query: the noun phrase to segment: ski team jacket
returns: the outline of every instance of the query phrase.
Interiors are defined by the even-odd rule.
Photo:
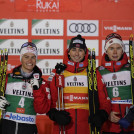
[[[64,76],[64,99],[64,107],[67,112],[69,112],[72,119],[71,123],[65,127],[66,134],[80,134],[82,133],[89,134],[89,129],[88,118],[89,114],[88,99],[88,95],[87,78],[87,74],[86,70],[87,64],[87,60],[88,54],[86,54],[84,61],[80,63],[76,63],[69,60],[68,55],[68,50],[67,50],[63,60],[63,62],[67,67],[62,73]],[[51,108],[56,107],[56,103],[58,99],[58,95],[57,90],[58,92],[55,82],[56,70],[53,70],[49,78],[50,84],[51,95],[52,99],[52,103]],[[54,123],[53,133],[58,134],[59,134],[59,127],[58,125]]]
[[[83,62],[77,63],[70,61],[68,57],[68,50],[67,50],[64,57],[63,62],[67,67],[62,73],[64,76],[65,83],[64,92],[64,104],[65,110],[69,112],[71,117],[72,117],[72,120],[70,124],[66,126],[65,127],[66,134],[80,134],[85,133],[83,134],[88,134],[90,133],[88,121],[89,113],[88,93],[87,71],[86,69],[88,64],[88,53],[86,53],[85,58]],[[50,107],[56,107],[56,104],[58,97],[57,89],[55,85],[56,85],[55,82],[56,70],[53,70],[49,78],[50,84],[51,93],[52,101],[52,106]],[[54,124],[53,133],[58,134],[59,134],[59,126],[56,124]]]
[[[130,66],[128,63],[128,59],[126,53],[123,54],[123,58],[119,61],[112,61],[106,60],[107,58],[105,52],[102,58],[102,66],[98,67],[97,70],[97,74],[98,90],[100,105],[100,109],[104,109],[105,110],[108,112],[109,115],[110,111],[108,111],[107,110],[107,106],[111,107],[111,111],[118,112],[120,113],[116,116],[119,116],[120,118],[125,116],[127,109],[132,105],[131,90],[130,70]],[[109,120],[108,120],[103,124],[102,131],[107,132],[114,132],[118,133],[122,131],[134,131],[134,126],[131,125],[127,130],[125,129],[123,130],[118,123],[113,123]],[[105,100],[104,93],[108,94],[107,102],[109,99],[111,104],[107,105],[106,106],[103,102],[104,98]]]
[[[38,99],[38,101],[40,101],[40,97],[43,93],[45,98],[41,98],[44,99],[44,111],[48,112],[50,108],[50,102],[51,104],[50,98],[50,94],[48,84],[41,78],[42,74],[38,67],[36,66],[34,67],[32,75],[28,78],[25,78],[21,75],[20,70],[21,65],[13,70],[13,73],[6,75],[8,76],[6,79],[6,87],[5,96],[7,100],[7,101],[11,104],[6,107],[6,111],[3,117],[3,119],[10,120],[19,123],[31,124],[35,124],[36,122],[36,110],[34,110],[34,107],[38,108],[38,106],[34,100]],[[40,82],[39,83],[40,86],[37,93],[35,97],[33,94],[33,92],[37,92],[36,90],[33,91],[30,81],[31,78],[35,78],[39,79]]]

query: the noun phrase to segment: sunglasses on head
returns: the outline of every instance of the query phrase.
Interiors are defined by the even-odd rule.
[[[30,47],[35,47],[37,49],[36,45],[34,43],[30,42],[28,42],[24,43],[21,47],[21,49],[25,47],[32,46]]]

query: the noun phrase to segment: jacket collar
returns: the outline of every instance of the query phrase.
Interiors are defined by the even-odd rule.
[[[27,78],[21,75],[21,67],[22,65],[17,66],[19,67],[14,68],[12,74],[13,76],[11,77],[16,78],[25,79],[29,79],[37,77],[37,79],[40,79],[42,75],[42,73],[40,69],[36,66],[33,68],[33,73]]]
[[[125,52],[123,54],[123,58],[122,56],[121,60],[117,61],[111,61],[107,60],[107,58],[105,57],[107,57],[106,53],[103,54],[102,61],[101,60],[102,66],[103,66],[107,69],[112,72],[116,72],[120,70],[124,65],[128,63],[128,58]]]

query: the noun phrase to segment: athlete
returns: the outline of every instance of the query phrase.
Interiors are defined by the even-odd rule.
[[[43,110],[44,108],[44,112],[48,112],[50,108],[50,104],[51,104],[49,87],[46,81],[42,79],[42,74],[40,70],[36,65],[37,55],[37,49],[36,45],[30,42],[26,42],[21,46],[20,53],[20,60],[22,64],[17,67],[13,69],[13,72],[7,75],[6,82],[5,97],[1,96],[0,97],[0,109],[5,110],[5,113],[3,114],[2,125],[2,134],[37,134],[36,119],[36,111],[34,110],[34,106],[38,108],[38,105],[33,101],[42,97],[42,92],[44,93],[43,97],[44,105]],[[38,96],[39,98],[34,97],[34,93],[38,92]]]
[[[100,105],[100,109],[104,111],[105,111],[105,119],[98,113],[94,116],[92,123],[96,125],[99,129],[101,126],[101,130],[103,134],[116,134],[125,133],[125,134],[129,133],[134,134],[134,126],[131,122],[131,125],[126,129],[123,128],[120,124],[120,119],[122,119],[126,114],[129,110],[128,110],[132,104],[131,90],[130,69],[130,65],[128,62],[128,58],[125,52],[124,51],[124,45],[122,41],[122,39],[120,35],[116,33],[111,33],[106,37],[105,46],[105,53],[103,54],[101,66],[99,67],[98,68],[97,72],[98,92]],[[102,101],[106,98],[108,103],[110,101],[109,105],[107,105]]]
[[[53,132],[55,134],[59,134],[60,131],[64,132],[67,134],[88,134],[90,133],[89,129],[88,118],[89,114],[88,93],[87,74],[88,56],[88,51],[85,43],[85,39],[80,36],[82,35],[77,35],[76,37],[72,38],[68,49],[66,50],[65,55],[63,61],[63,65],[62,63],[58,63],[55,68],[52,72],[49,78],[51,95],[52,99],[51,108],[49,112],[47,114],[50,118],[50,119],[54,121]],[[64,76],[64,87],[63,91],[64,103],[64,108],[65,110],[58,112],[57,113],[56,106],[56,101],[58,105],[58,90],[56,85],[57,79],[56,79],[59,74],[59,72],[61,72],[60,74]],[[40,110],[38,110],[39,113],[43,113],[43,109],[42,111],[40,107]],[[63,112],[62,114],[60,113]],[[57,116],[58,113],[58,118]]]

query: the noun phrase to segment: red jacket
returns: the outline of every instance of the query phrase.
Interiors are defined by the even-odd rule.
[[[106,60],[107,58],[107,54],[106,56],[105,52],[102,58],[102,66],[98,67],[97,70],[97,78],[98,86],[98,90],[100,105],[100,109],[103,109],[106,110],[109,115],[111,111],[120,112],[119,117],[124,117],[126,109],[127,106],[128,108],[132,105],[130,104],[115,104],[114,102],[114,104],[110,102],[110,103],[108,102],[110,101],[108,97],[107,98],[108,93],[107,92],[105,81],[103,78],[103,77],[100,72],[104,72],[103,71],[104,68],[106,73],[106,70],[112,73],[112,75],[113,75],[115,71],[115,74],[119,72],[119,73],[122,71],[120,71],[124,66],[125,68],[128,72],[130,71],[129,67],[128,60],[126,53],[124,53],[122,59],[119,61],[114,61]],[[118,133],[122,131],[122,129],[121,129],[119,124],[117,123],[113,123],[109,120],[108,120],[103,124],[102,131],[107,132],[113,132]],[[134,131],[134,126],[130,126],[127,130],[124,131],[132,131],[132,127]],[[109,103],[108,105],[105,104],[108,103]],[[123,77],[125,77],[124,75]],[[116,78],[116,75],[115,76]]]
[[[50,95],[50,91],[49,87],[47,83],[47,81],[43,80],[42,77],[42,73],[40,69],[36,66],[33,68],[33,70],[32,74],[28,77],[22,76],[21,71],[21,65],[17,66],[19,67],[14,68],[12,73],[7,75],[6,80],[6,84],[7,86],[8,79],[10,80],[11,79],[13,80],[14,78],[14,81],[18,79],[21,81],[24,81],[26,83],[30,83],[30,79],[32,79],[36,77],[37,79],[38,77],[39,83],[39,89],[37,90],[33,90],[33,98],[34,96],[33,103],[30,105],[33,109],[33,106],[36,113],[40,112],[41,113],[40,111],[42,111],[42,113],[46,113],[50,110],[51,100]],[[30,90],[26,88],[26,91]],[[18,95],[16,92],[16,96]],[[8,75],[9,77],[10,75],[10,79],[9,78]],[[40,106],[41,104],[41,108]],[[15,87],[15,84],[14,85]]]
[[[29,78],[24,78],[22,77],[22,80],[25,80],[25,81],[27,80],[28,81],[33,78],[34,76],[33,74],[36,74],[37,75],[37,74],[40,74],[39,77],[40,78],[39,86],[40,86],[38,90],[33,90],[33,97],[34,97],[33,106],[34,106],[34,109],[36,113],[39,113],[42,114],[42,113],[47,113],[50,110],[50,105],[51,105],[51,96],[50,96],[50,88],[49,88],[49,84],[47,83],[47,81],[45,81],[44,79],[42,79],[42,73],[41,70],[36,66],[33,68],[33,74]],[[19,78],[21,78],[21,77],[19,77],[19,75],[17,73],[19,72],[20,75],[22,75],[20,74],[20,68],[22,66],[17,67],[13,71],[14,76]],[[17,75],[15,75],[16,73]],[[17,73],[14,72],[17,72]],[[41,104],[41,107],[40,107]],[[42,102],[44,102],[42,103]],[[42,112],[41,112],[42,111]]]
[[[65,110],[68,112],[69,112],[72,119],[71,123],[69,125],[65,126],[66,134],[80,134],[84,133],[85,134],[89,134],[89,126],[88,122],[89,110],[76,108],[70,108]],[[68,57],[68,50],[67,50],[64,57],[63,62],[67,67],[65,70],[68,71],[69,75],[71,73],[73,78],[76,75],[74,74],[78,75],[78,74],[83,72],[87,67],[88,63],[87,62],[88,57],[88,53],[86,53],[85,58],[82,62],[78,63],[70,61]],[[52,101],[52,107],[56,107],[56,103],[58,98],[57,88],[55,82],[56,70],[54,69],[51,74],[49,78],[50,84],[51,93]],[[54,124],[54,130],[53,128],[55,134],[59,134],[59,126],[56,124]],[[72,96],[77,93],[70,93],[71,97]],[[64,97],[68,95],[65,92],[64,91]],[[68,100],[64,98],[65,101],[70,101]],[[87,98],[87,102],[88,104],[88,100]],[[76,88],[75,86],[74,88]]]
[[[38,113],[42,114],[46,113],[50,110],[51,102],[51,98],[49,84],[48,85],[47,81],[43,80],[42,83],[42,84],[38,90],[33,90],[34,102],[34,108],[36,113]]]

